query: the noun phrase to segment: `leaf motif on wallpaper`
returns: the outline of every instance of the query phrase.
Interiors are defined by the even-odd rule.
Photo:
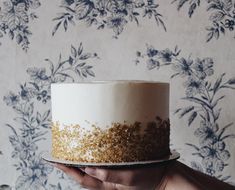
[[[50,129],[50,110],[48,107],[48,102],[51,98],[50,93],[50,84],[52,83],[73,82],[78,79],[86,78],[95,76],[93,69],[92,59],[98,59],[97,53],[86,52],[81,42],[78,47],[72,45],[70,49],[70,55],[63,59],[61,53],[58,57],[58,61],[53,61],[49,59],[45,59],[48,64],[48,68],[40,68],[36,67],[28,68],[26,72],[29,76],[29,80],[19,85],[19,90],[15,92],[10,91],[3,99],[7,106],[11,107],[15,111],[16,115],[14,119],[15,125],[7,124],[7,126],[11,131],[11,135],[9,136],[9,140],[13,149],[11,156],[15,161],[14,166],[20,173],[15,185],[16,189],[22,190],[29,189],[40,189],[47,186],[50,189],[61,185],[48,184],[48,177],[53,171],[53,167],[41,160],[41,154],[38,143],[46,140],[46,136]],[[44,106],[44,111],[39,107]]]
[[[191,164],[194,168],[216,177],[222,180],[226,180],[231,176],[222,176],[222,172],[228,165],[228,161],[230,157],[230,153],[226,144],[228,140],[235,137],[235,134],[229,134],[228,130],[234,123],[229,123],[224,126],[219,121],[222,109],[219,103],[225,99],[225,91],[229,89],[235,89],[235,78],[226,79],[226,74],[222,73],[217,79],[214,76],[214,62],[212,58],[200,58],[192,59],[191,55],[186,58],[180,56],[181,49],[180,51],[177,46],[172,50],[168,49],[160,50],[155,48],[151,45],[147,45],[145,52],[137,51],[136,56],[136,65],[144,63],[149,70],[156,69],[158,70],[164,66],[168,66],[172,68],[173,72],[171,76],[172,79],[178,77],[182,78],[184,80],[183,85],[185,92],[185,96],[180,99],[187,102],[188,106],[177,108],[174,113],[180,118],[186,118],[188,127],[193,127],[195,120],[199,121],[200,125],[195,127],[197,129],[192,128],[194,131],[194,135],[198,140],[198,146],[190,143],[185,143],[193,149],[193,154],[201,159],[201,163],[192,161]]]
[[[84,0],[80,1],[68,0],[63,0],[61,7],[64,12],[58,13],[57,17],[52,20],[57,22],[51,34],[54,35],[60,27],[63,27],[66,32],[70,25],[74,25],[78,22],[83,22],[89,27],[94,26],[98,29],[102,29],[107,28],[113,30],[114,34],[114,38],[116,38],[122,33],[124,29],[130,22],[135,22],[138,26],[141,18],[154,19],[157,25],[162,26],[166,32],[166,28],[162,16],[158,11],[158,5],[152,0],[139,0],[135,1],[131,0],[108,0],[110,1],[102,0],[98,1]]]
[[[228,32],[233,32],[235,27],[235,2],[232,0],[205,0],[208,5],[206,9],[206,11],[210,12],[210,15],[208,19],[211,23],[210,26],[206,27],[207,34],[206,39],[207,43],[208,42],[213,39],[219,39],[222,33],[224,35]],[[192,1],[184,0],[174,0],[173,3],[176,2],[178,3],[177,8],[179,10],[184,6],[189,5],[188,15],[191,18],[195,11],[200,5],[200,0],[190,0]]]
[[[35,19],[38,18],[36,14],[33,11],[39,7],[40,7],[40,1],[38,0],[23,0],[19,1],[13,0],[6,0],[5,2],[4,0],[2,7],[0,7],[0,38],[6,36],[8,36],[11,40],[15,40],[17,44],[21,46],[23,50],[27,51],[29,47],[30,41],[29,43],[29,38],[32,34],[30,30],[29,29],[29,23]]]

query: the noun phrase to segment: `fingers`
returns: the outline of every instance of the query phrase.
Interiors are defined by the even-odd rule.
[[[157,166],[145,167],[141,168],[111,169],[94,168],[92,167],[85,168],[85,172],[89,175],[102,181],[130,186],[146,186],[147,184],[151,185],[160,183],[164,174],[166,167],[165,165],[155,165]]]
[[[103,189],[108,190],[142,190],[146,189],[146,188],[135,186],[127,186],[119,184],[109,183],[110,182],[105,182],[104,185],[105,188]]]
[[[65,172],[67,174],[68,174],[74,178],[80,180],[84,175],[84,173],[78,169],[76,169],[72,167],[66,166],[62,164],[55,164],[55,168],[56,167],[61,170]]]
[[[152,189],[161,183],[163,176],[165,170],[166,170],[165,166],[160,166],[144,168],[119,169],[106,169],[90,167],[77,169],[79,168],[69,167],[61,164],[57,164],[56,167],[62,170],[67,174],[74,178],[80,185],[91,190],[114,189],[123,190],[121,189],[127,190]]]
[[[98,179],[102,181],[130,186],[143,185],[144,182],[152,181],[154,179],[156,180],[159,175],[159,180],[162,175],[162,170],[159,168],[148,168],[122,169],[116,169],[118,170],[112,169],[102,169],[98,168],[88,167],[89,168],[85,168],[85,173]]]
[[[130,177],[131,179],[132,174],[133,173],[127,170],[126,171],[122,170],[114,171],[116,170],[106,169],[102,169],[90,167],[86,167],[88,168],[85,168],[85,173],[98,179],[102,181],[114,183],[117,183],[125,185],[132,185],[129,183],[132,183]]]
[[[87,174],[82,172],[81,170],[87,170],[84,168],[79,168],[69,167],[62,164],[54,164],[56,165],[54,166],[63,171],[68,175],[72,177],[82,186],[90,190],[105,190],[103,189],[112,190],[143,190],[136,187],[129,187],[124,185],[112,183],[107,182],[103,182],[98,179],[88,175]]]
[[[102,182],[98,179],[90,176],[81,171],[80,169],[72,167],[69,167],[62,164],[57,164],[54,166],[63,171],[68,175],[75,179],[80,185],[86,188],[93,190],[99,190],[103,189],[103,182]]]

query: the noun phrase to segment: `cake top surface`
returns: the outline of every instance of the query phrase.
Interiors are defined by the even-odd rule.
[[[97,80],[93,81],[85,81],[69,83],[70,82],[66,83],[53,83],[50,85],[55,86],[59,86],[70,85],[87,84],[148,84],[165,85],[169,85],[169,83],[165,82],[154,81],[142,80]]]

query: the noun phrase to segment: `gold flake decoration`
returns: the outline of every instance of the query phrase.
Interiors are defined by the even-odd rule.
[[[72,161],[81,162],[104,163],[111,163],[128,162],[152,160],[161,158],[169,155],[170,153],[169,145],[170,125],[169,119],[163,120],[156,116],[156,120],[148,123],[144,130],[140,122],[136,122],[133,124],[129,124],[113,123],[111,126],[104,130],[92,124],[91,130],[88,131],[78,125],[64,126],[62,130],[59,123],[52,123],[52,155],[54,158]]]

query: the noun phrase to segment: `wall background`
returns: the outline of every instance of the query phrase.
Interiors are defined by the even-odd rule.
[[[230,183],[235,183],[235,173],[233,169],[235,165],[235,127],[234,123],[235,99],[234,93],[235,83],[235,56],[234,52],[235,2],[231,0],[209,0],[205,1],[195,0],[191,1],[181,0],[172,1],[168,0],[99,0],[95,1],[89,0],[64,0],[60,1],[52,0],[0,0],[0,61],[0,185],[5,184],[14,189],[77,189],[78,185],[62,173],[40,160],[41,152],[48,150],[50,143],[50,91],[49,86],[51,82],[72,82],[100,80],[131,79],[165,81],[170,82],[171,86],[170,108],[171,112],[171,137],[172,149],[177,149],[181,154],[180,160],[192,167]],[[2,185],[0,189],[7,186]]]

